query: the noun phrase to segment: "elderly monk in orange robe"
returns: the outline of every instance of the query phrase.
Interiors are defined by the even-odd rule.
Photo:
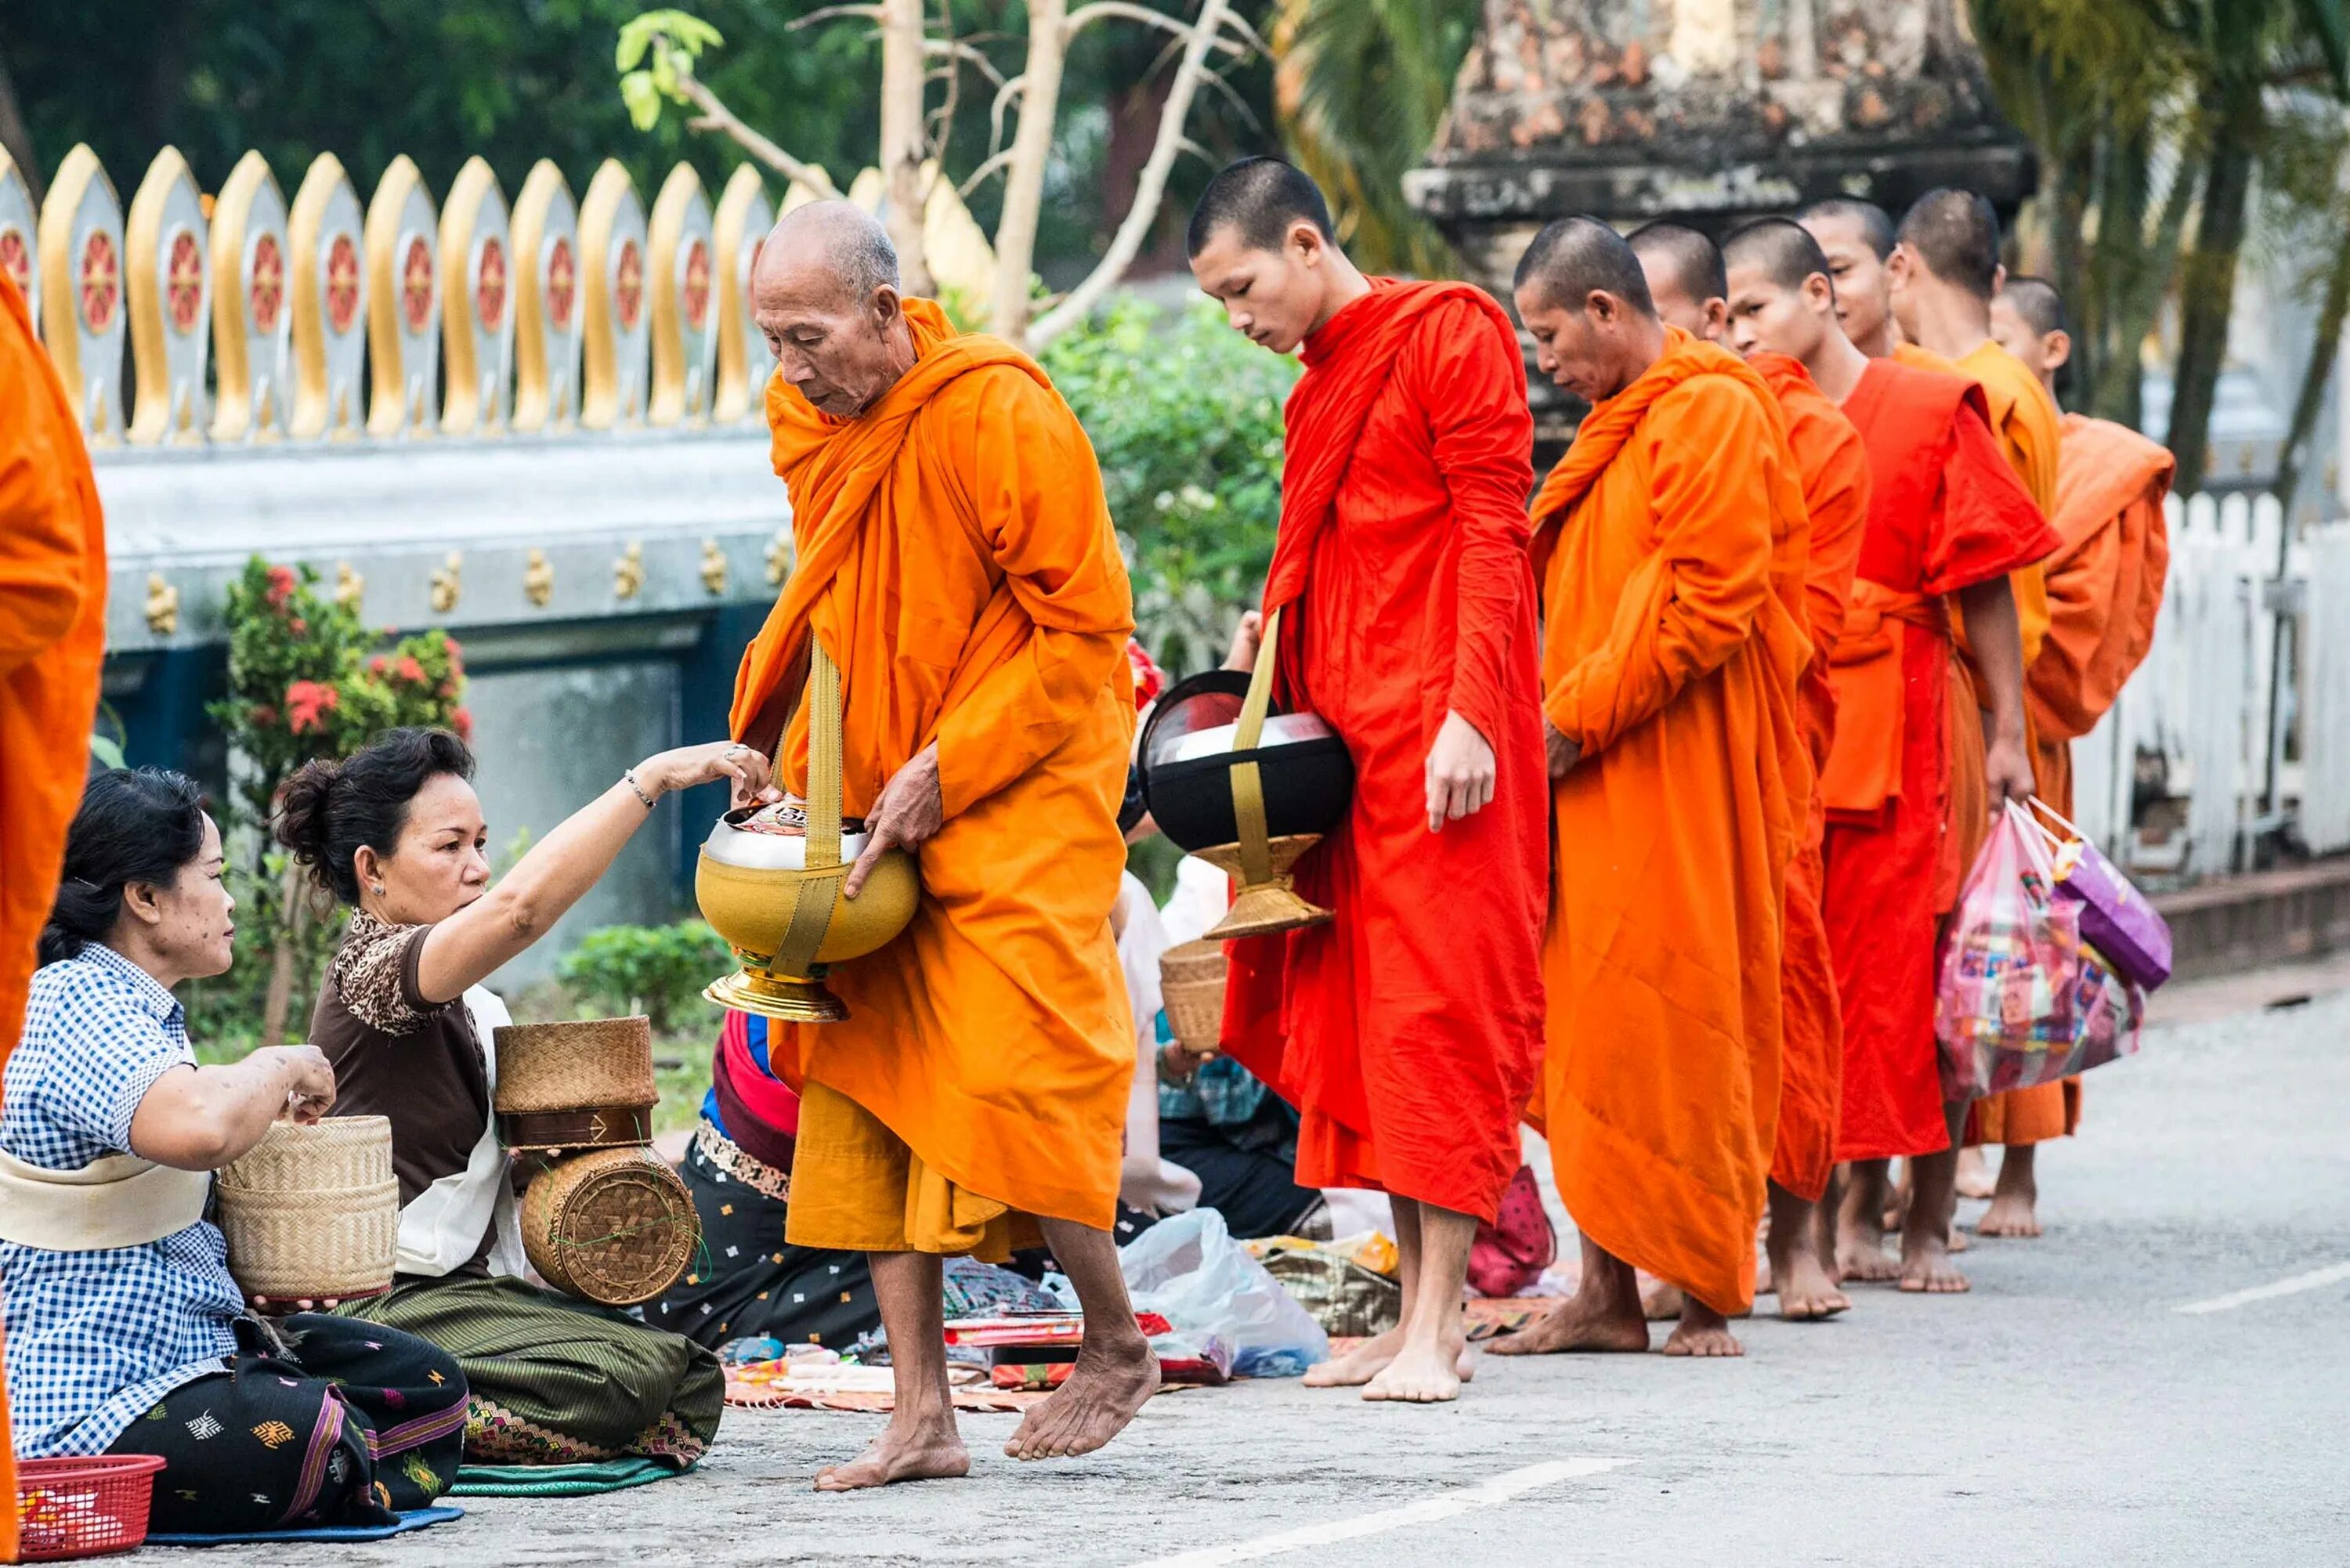
[[[39,932],[53,904],[68,824],[80,799],[99,688],[107,574],[100,506],[78,422],[51,362],[34,337],[26,302],[0,271],[0,1069],[18,1041]],[[4,1376],[0,1376],[0,1499],[15,1498]],[[0,1505],[0,1561],[15,1561],[16,1519],[13,1505]]]
[[[2053,522],[2063,545],[2044,565],[2052,621],[2040,655],[2027,670],[2027,706],[2038,743],[2035,766],[2041,797],[2068,818],[2074,813],[2071,742],[2093,731],[2149,649],[2164,590],[2168,552],[2164,504],[2177,463],[2168,450],[2124,425],[2070,413],[2063,419]],[[2080,1079],[1988,1097],[1970,1108],[1968,1142],[2005,1146],[1990,1206],[1975,1228],[1984,1236],[2037,1237],[2035,1158],[2036,1144],[2074,1132],[2082,1112]],[[2071,356],[2061,296],[2044,279],[2010,276],[1992,304],[1992,336],[2054,394],[2056,375]]]
[[[1498,305],[1472,286],[1367,279],[1338,250],[1322,192],[1301,171],[1275,159],[1250,159],[1220,171],[1202,195],[1187,236],[1194,275],[1237,329],[1279,354],[1302,349],[1307,369],[1286,403],[1283,512],[1263,607],[1282,617],[1276,652],[1284,697],[1329,722],[1347,742],[1357,774],[1347,819],[1299,863],[1299,891],[1336,912],[1329,925],[1232,944],[1223,1036],[1231,1052],[1301,1111],[1296,1178],[1302,1186],[1384,1189],[1396,1212],[1404,1307],[1399,1328],[1307,1373],[1309,1386],[1360,1386],[1367,1400],[1451,1400],[1469,1367],[1460,1296],[1478,1220],[1492,1219],[1521,1161],[1519,1125],[1543,1040],[1540,925],[1549,862],[1534,584],[1526,553],[1532,427],[1517,338]]]
[[[917,850],[923,888],[913,924],[883,950],[833,970],[847,1022],[774,1027],[770,1054],[803,1095],[788,1240],[799,1246],[867,1251],[893,1355],[897,1406],[888,1428],[861,1458],[819,1473],[821,1490],[964,1474],[940,1334],[941,1255],[1005,1255],[1015,1217],[1033,1216],[1086,1307],[1089,1330],[1067,1385],[1028,1413],[1005,1451],[1028,1459],[1097,1449],[1125,1426],[1157,1386],[1156,1361],[1135,1325],[1111,1236],[1134,1036],[1109,922],[1125,858],[1117,822],[1134,720],[1125,644],[1132,624],[1129,589],[1088,441],[1040,369],[1009,343],[956,331],[934,302],[899,296],[895,255],[879,223],[837,201],[788,213],[764,243],[751,283],[754,317],[780,361],[766,400],[775,465],[792,496],[796,566],[737,676],[733,732],[776,756],[779,777],[805,790],[808,716],[800,700],[812,638],[842,670],[844,813],[867,820],[869,847],[843,884],[852,898],[883,847]]]
[[[1799,714],[1814,781],[1827,757],[1835,721],[1826,654],[1840,632],[1866,523],[1869,491],[1868,460],[1857,432],[1797,360],[1783,354],[1738,343],[1732,333],[1724,253],[1696,229],[1659,220],[1630,234],[1660,320],[1739,351],[1778,399],[1804,490],[1807,527],[1775,574],[1783,597],[1790,568],[1801,573],[1798,609],[1814,652],[1801,678]],[[1825,810],[1816,786],[1807,793],[1804,836],[1789,869],[1783,957],[1783,1034],[1780,1105],[1769,1187],[1768,1280],[1756,1288],[1778,1295],[1781,1317],[1794,1321],[1823,1320],[1850,1306],[1834,1282],[1834,1233],[1818,1211],[1834,1170],[1842,1052],[1841,1012],[1821,904]],[[1666,1303],[1649,1300],[1652,1319]]]
[[[1829,812],[1826,911],[1845,1012],[1846,1068],[1838,1154],[1853,1169],[1839,1215],[1838,1266],[1846,1279],[1897,1280],[1908,1292],[1963,1292],[1968,1282],[1949,1262],[1955,1109],[1942,1103],[1934,1026],[1936,930],[1954,892],[1945,867],[1954,809],[1981,832],[1990,803],[2027,796],[2033,787],[2022,697],[2022,635],[2010,576],[2054,549],[2054,539],[1991,431],[1981,388],[1961,377],[1906,366],[1893,357],[1885,260],[1894,245],[1890,220],[1869,204],[1838,200],[1807,210],[1800,225],[1759,226],[1742,252],[1758,338],[1811,358],[1828,314],[1867,361],[1839,403],[1862,434],[1872,465],[1871,509],[1845,634],[1831,655],[1840,720],[1823,785]],[[1899,1262],[1882,1251],[1887,1164],[1896,1155],[1909,1158],[1919,1192],[1904,1222]],[[1959,731],[1949,716],[1954,706],[1975,717],[1976,688],[1955,673],[1953,632],[1963,628],[1994,718]]]
[[[1515,303],[1555,382],[1594,406],[1534,502],[1556,859],[1544,955],[1549,1018],[1541,1108],[1562,1199],[1582,1235],[1583,1273],[1575,1297],[1495,1348],[1515,1354],[1648,1348],[1636,1268],[1686,1293],[1668,1355],[1742,1355],[1726,1318],[1749,1310],[1778,1108],[1786,871],[1802,836],[1810,769],[1796,714],[1798,677],[1812,654],[1801,621],[1800,575],[1783,592],[1786,539],[1805,528],[1800,478],[1776,399],[1738,356],[1659,321],[1638,257],[1605,223],[1577,216],[1542,230],[1517,267]]]

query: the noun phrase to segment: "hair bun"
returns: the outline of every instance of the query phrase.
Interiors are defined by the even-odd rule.
[[[305,866],[318,867],[326,857],[329,834],[328,813],[333,788],[341,778],[342,765],[331,760],[315,759],[300,766],[281,787],[272,824],[273,836]]]

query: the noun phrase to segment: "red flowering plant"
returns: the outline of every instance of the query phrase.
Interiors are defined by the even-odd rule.
[[[270,564],[256,556],[227,590],[224,615],[229,632],[228,695],[208,710],[228,742],[234,760],[234,808],[221,824],[225,833],[243,828],[231,865],[240,927],[273,952],[266,999],[221,996],[222,1012],[262,1019],[262,1044],[276,1043],[288,1010],[321,974],[340,923],[309,919],[301,908],[295,869],[273,845],[266,826],[286,778],[307,760],[350,756],[385,729],[405,725],[446,727],[469,737],[472,719],[462,704],[465,679],[459,645],[443,632],[431,628],[384,646],[393,633],[368,629],[356,605],[320,591],[315,568]],[[259,967],[241,965],[213,990],[234,990],[239,970],[250,977]]]

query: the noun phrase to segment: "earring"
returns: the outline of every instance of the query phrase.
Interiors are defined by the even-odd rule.
[[[384,896],[386,891],[385,886],[380,882],[370,883],[370,889],[373,894],[380,898]]]

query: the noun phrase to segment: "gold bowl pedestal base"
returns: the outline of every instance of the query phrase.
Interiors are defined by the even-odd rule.
[[[1311,903],[1295,891],[1290,873],[1296,861],[1322,838],[1319,834],[1280,836],[1268,840],[1271,877],[1263,882],[1242,887],[1226,916],[1205,935],[1208,940],[1225,940],[1276,934],[1327,922],[1335,917],[1332,911]],[[1212,846],[1198,851],[1198,857],[1238,880],[1243,877],[1241,846],[1236,843]]]
[[[844,1021],[849,1014],[844,1003],[823,984],[824,965],[814,966],[809,976],[801,977],[774,971],[746,959],[743,969],[712,983],[702,992],[706,999],[724,1007],[783,1022],[816,1023]]]

